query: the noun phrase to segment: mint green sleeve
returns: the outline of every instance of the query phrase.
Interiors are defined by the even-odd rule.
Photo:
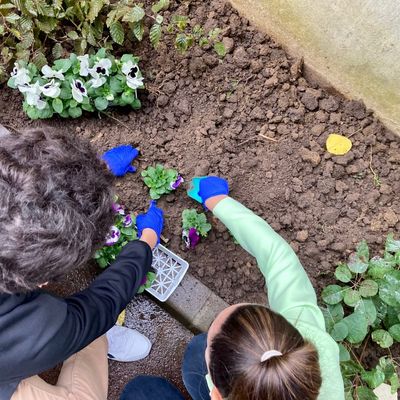
[[[229,197],[218,203],[213,212],[226,226],[244,249],[256,258],[259,267],[266,280],[270,308],[291,320],[305,322],[325,330],[325,325],[322,313],[317,305],[316,295],[311,283],[298,258],[287,242],[269,226],[266,222],[240,203]]]

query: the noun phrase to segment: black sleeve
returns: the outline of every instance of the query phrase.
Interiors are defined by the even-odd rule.
[[[109,330],[115,323],[119,315],[137,292],[146,273],[150,270],[152,262],[152,251],[147,243],[140,241],[134,241],[127,244],[122,250],[115,262],[105,271],[85,290],[65,299],[67,307],[67,313],[62,331],[65,340],[64,344],[66,353],[72,354],[86,346]]]
[[[150,248],[146,243],[139,241],[134,241],[127,244],[123,249],[115,262],[105,271],[85,290],[65,299],[57,297],[41,291],[37,291],[22,295],[3,296],[0,302],[0,348],[1,352],[0,363],[0,399],[2,384],[8,384],[14,382],[14,386],[22,379],[35,375],[55,366],[83,348],[108,331],[115,323],[119,314],[127,305],[136,293],[145,274],[150,270],[152,261],[152,253]]]

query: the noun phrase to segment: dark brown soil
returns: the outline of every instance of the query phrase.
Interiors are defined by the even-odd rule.
[[[233,196],[267,220],[292,246],[299,256],[315,287],[319,290],[331,281],[336,263],[345,259],[361,239],[366,239],[376,251],[380,250],[388,232],[400,232],[400,173],[400,139],[386,129],[363,104],[320,89],[306,81],[299,72],[300,62],[290,58],[277,43],[251,26],[228,5],[218,0],[206,2],[192,1],[190,6],[178,6],[180,13],[188,14],[192,24],[200,23],[209,28],[218,26],[224,29],[224,42],[229,51],[224,60],[219,60],[211,50],[194,49],[183,56],[177,54],[168,40],[156,51],[145,47],[137,52],[142,55],[142,68],[146,75],[148,92],[142,93],[143,109],[138,112],[123,110],[111,111],[111,117],[88,116],[75,121],[52,120],[44,123],[89,139],[100,153],[121,143],[131,143],[140,149],[141,155],[137,162],[139,172],[121,179],[117,185],[117,191],[124,203],[134,211],[143,211],[150,199],[140,177],[140,170],[156,162],[178,169],[188,182],[195,175],[217,174],[229,180]],[[193,251],[185,253],[181,238],[181,211],[186,208],[202,208],[188,198],[182,188],[175,193],[161,199],[158,204],[165,210],[166,220],[164,235],[170,239],[168,247],[190,261],[190,271],[228,302],[251,301],[265,301],[264,282],[254,260],[235,244],[226,229],[209,215],[213,225],[212,233]],[[4,88],[0,94],[0,124],[21,128],[33,124],[22,114],[20,94]],[[354,148],[346,156],[334,157],[325,151],[325,141],[328,135],[336,132],[352,138]]]
[[[220,1],[211,1],[206,4],[194,1],[188,11],[183,5],[178,10],[182,13],[189,12],[192,24],[200,23],[209,28],[220,25],[225,31],[225,43],[230,53],[221,62],[211,50],[194,49],[183,56],[176,54],[168,40],[157,52],[148,48],[141,49],[142,67],[146,74],[148,93],[142,93],[143,107],[142,111],[116,110],[111,112],[112,118],[91,116],[71,121],[50,120],[45,123],[89,139],[100,152],[122,143],[132,143],[140,149],[139,172],[121,179],[117,185],[117,193],[131,210],[142,211],[150,200],[139,174],[141,169],[157,162],[177,168],[187,181],[194,175],[217,174],[229,179],[233,196],[269,221],[276,230],[289,241],[300,257],[315,286],[321,288],[330,280],[335,264],[346,256],[363,237],[378,250],[389,231],[400,231],[400,200],[396,193],[400,193],[400,140],[386,130],[364,105],[327,92],[309,84],[299,73],[299,62],[288,57],[278,44],[254,28],[228,5]],[[229,302],[262,300],[264,283],[253,259],[233,243],[230,234],[211,217],[214,228],[208,238],[194,250],[183,255],[191,264],[190,271]],[[160,200],[159,205],[165,210],[166,220],[164,235],[170,238],[169,248],[182,254],[181,229],[181,213],[184,208],[197,207],[180,188],[176,193]],[[0,122],[6,125],[21,128],[31,124],[21,110],[20,94],[4,88],[0,95],[1,107]],[[353,150],[345,156],[334,157],[327,153],[324,146],[327,135],[334,132],[352,137]],[[372,170],[379,177],[380,185],[375,182]]]

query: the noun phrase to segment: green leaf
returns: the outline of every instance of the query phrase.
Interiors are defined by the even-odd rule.
[[[361,284],[359,288],[359,291],[362,297],[371,297],[375,296],[378,292],[379,287],[377,282],[374,281],[369,279],[365,279]]]
[[[118,21],[114,21],[110,26],[109,29],[111,37],[116,44],[122,45],[124,41],[125,36],[124,31],[122,24]]]
[[[389,253],[394,253],[398,251],[400,251],[400,240],[394,240],[394,234],[392,233],[390,233],[387,238],[385,246],[385,251]]]
[[[400,271],[394,270],[386,273],[382,279],[379,284],[379,296],[384,302],[390,306],[400,308]]]
[[[11,13],[7,15],[3,18],[9,23],[14,24],[21,18],[18,14],[14,13]]]
[[[150,41],[153,47],[156,48],[159,44],[161,37],[162,29],[160,24],[155,23],[151,28],[149,33]]]
[[[73,40],[78,40],[79,38],[79,36],[77,32],[73,30],[74,31],[69,31],[67,34],[68,37]]]
[[[0,4],[0,10],[5,9],[10,9],[15,8],[15,5],[10,3],[6,3],[4,4]]]
[[[61,99],[57,98],[54,98],[52,102],[52,106],[55,112],[59,114],[61,114],[63,110],[63,103]]]
[[[396,342],[400,342],[400,324],[396,324],[392,326],[388,329],[389,333],[393,338]]]
[[[367,322],[368,325],[372,325],[376,319],[377,317],[377,311],[374,302],[370,299],[361,299],[357,304],[354,309],[356,313],[362,314],[365,318]]]
[[[58,20],[59,19],[46,16],[42,16],[35,20],[36,26],[43,32],[47,34],[49,34],[53,31],[55,30],[58,25]]]
[[[87,14],[87,18],[91,24],[92,24],[97,17],[105,4],[106,3],[102,0],[90,0],[90,4],[89,13]]]
[[[175,42],[175,46],[178,51],[179,52],[183,54],[184,53],[193,45],[193,36],[191,35],[187,35],[183,33],[181,33],[176,36]]]
[[[82,109],[78,107],[72,107],[68,109],[68,113],[70,117],[75,118],[79,118],[82,114]]]
[[[213,47],[215,52],[216,52],[218,56],[222,58],[225,57],[226,53],[226,49],[223,43],[221,42],[216,42]]]
[[[339,352],[339,356],[340,362],[345,362],[350,360],[351,358],[349,351],[346,348],[343,344],[339,343],[338,342]]]
[[[344,283],[347,283],[351,281],[352,277],[352,273],[349,269],[346,264],[339,264],[335,271],[335,275],[336,279]]]
[[[344,292],[343,294],[344,290],[341,286],[335,285],[330,285],[323,289],[321,294],[323,301],[327,304],[331,304],[331,305],[339,303],[343,300]]]
[[[133,34],[138,41],[142,41],[144,33],[144,25],[142,21],[141,22],[137,22],[133,24],[133,26],[132,30]]]
[[[386,260],[379,257],[375,257],[370,260],[368,270],[368,276],[369,276],[374,279],[382,279],[385,274],[393,269],[392,263]]]
[[[389,348],[393,343],[393,339],[389,332],[386,332],[388,331],[382,329],[378,329],[378,330],[373,331],[371,337],[373,341],[377,343],[383,348]]]
[[[354,312],[343,319],[343,321],[348,327],[349,333],[346,339],[352,344],[356,344],[361,343],[364,339],[368,332],[368,326],[367,321],[364,315],[357,312]]]
[[[368,263],[364,262],[362,259],[361,260],[357,254],[352,254],[349,259],[349,261],[347,265],[351,272],[356,273],[365,273],[368,267]]]
[[[72,64],[70,59],[59,59],[61,60],[56,60],[54,63],[54,69],[58,71],[61,70],[63,74],[64,73],[67,72],[71,67]]]
[[[86,111],[91,112],[95,111],[95,110],[92,104],[88,103],[89,104],[83,104],[81,105],[82,109]]]
[[[360,386],[356,388],[355,392],[357,397],[354,397],[358,400],[378,400],[378,398],[371,389],[364,386]]]
[[[346,289],[344,293],[344,297],[343,300],[345,304],[351,307],[355,307],[356,304],[361,300],[361,296],[359,292],[356,290],[350,289]]]
[[[60,43],[56,43],[53,47],[52,52],[53,59],[60,59],[63,55],[63,48],[61,44]]]
[[[169,0],[159,0],[158,2],[153,5],[151,9],[153,13],[158,13],[163,10],[165,10],[169,8],[170,2]]]
[[[367,263],[369,259],[369,250],[367,242],[364,240],[363,239],[358,245],[356,249],[356,253],[358,257],[362,262]]]
[[[181,31],[183,31],[186,29],[188,22],[188,18],[187,16],[177,15],[173,15],[171,22],[173,24]]]
[[[100,111],[105,111],[103,110],[107,109],[109,103],[107,99],[103,97],[97,97],[95,100],[95,105],[96,109]]]
[[[160,196],[152,187],[150,190],[150,196],[152,199],[156,199],[155,200],[160,198]]]
[[[125,22],[138,22],[142,20],[145,16],[145,12],[143,8],[137,5],[135,5],[131,10],[130,12],[123,16],[122,20]]]
[[[35,52],[32,57],[32,63],[39,69],[40,69],[45,65],[47,64],[47,59],[45,55],[39,50]]]
[[[347,324],[342,321],[340,321],[334,325],[332,330],[331,330],[330,334],[335,341],[341,341],[345,339],[349,333]]]
[[[383,371],[378,367],[370,371],[365,371],[361,374],[361,378],[366,382],[371,389],[375,389],[376,388],[380,385],[385,382],[385,375]]]

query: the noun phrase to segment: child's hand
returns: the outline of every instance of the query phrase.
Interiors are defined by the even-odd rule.
[[[225,179],[215,176],[206,176],[202,177],[196,177],[192,179],[191,183],[191,187],[187,192],[190,197],[195,200],[205,205],[206,201],[211,198],[217,196],[225,196],[229,194],[229,187],[228,183]]]
[[[130,145],[122,145],[111,149],[107,151],[103,154],[102,159],[107,163],[108,167],[113,174],[118,177],[123,176],[129,172],[135,172],[136,168],[131,165],[131,162],[139,155],[139,151]]]
[[[151,201],[149,209],[146,213],[138,215],[136,219],[136,224],[138,231],[138,235],[140,239],[145,236],[149,233],[148,230],[152,230],[156,237],[156,244],[160,243],[160,237],[163,227],[164,220],[163,215],[163,210],[157,207],[155,201]],[[150,247],[155,247],[154,245]]]

